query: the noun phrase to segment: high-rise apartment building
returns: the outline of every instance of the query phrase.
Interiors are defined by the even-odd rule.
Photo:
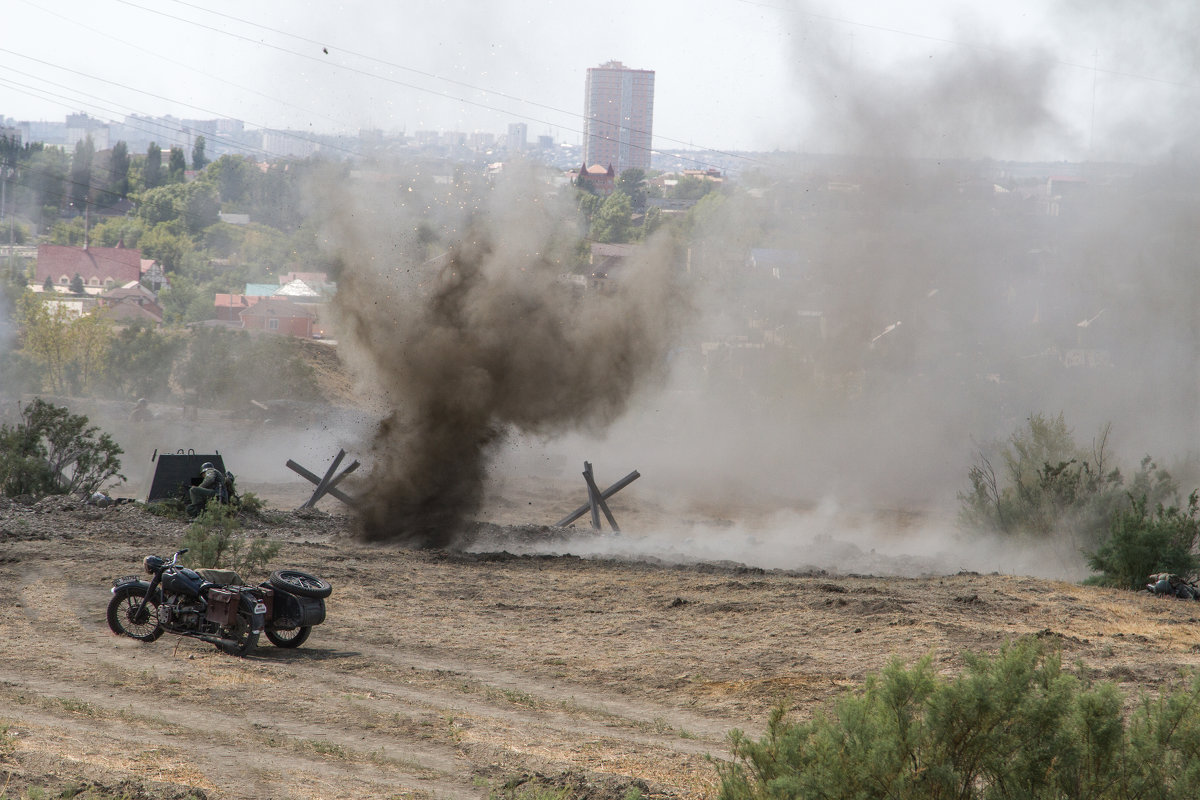
[[[506,141],[507,150],[511,154],[523,153],[526,149],[528,135],[527,130],[527,123],[509,123]]]
[[[628,69],[620,61],[611,61],[587,71],[585,94],[584,165],[612,166],[616,175],[629,168],[649,169],[651,161],[653,105],[655,71]]]

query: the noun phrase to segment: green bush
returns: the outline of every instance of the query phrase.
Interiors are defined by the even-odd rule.
[[[1068,522],[1082,534],[1084,541],[1095,542],[1107,527],[1107,512],[1114,496],[1120,497],[1121,474],[1105,463],[1107,430],[1103,431],[1089,456],[1075,442],[1062,414],[1054,419],[1035,414],[1027,419],[1027,428],[1013,432],[1007,441],[980,448],[979,461],[969,469],[970,492],[960,493],[960,524],[970,529],[1045,536]],[[999,470],[993,464],[997,461],[1003,465]]]
[[[64,494],[87,496],[93,493],[106,481],[114,477],[123,479],[118,456],[124,452],[107,433],[101,433],[97,426],[89,426],[87,416],[72,414],[66,409],[36,398],[21,410],[21,421],[12,426],[0,424],[0,490],[5,496]]]
[[[234,507],[213,502],[209,504],[193,521],[183,539],[180,547],[189,549],[183,562],[194,568],[215,567],[234,570],[240,573],[245,581],[251,573],[263,571],[268,563],[277,556],[282,544],[262,538],[250,538],[241,534],[241,526]]]
[[[186,510],[186,503],[177,497],[154,500],[143,505],[143,509],[148,513],[155,516],[171,519],[186,520],[188,516]]]
[[[1110,535],[1096,551],[1087,554],[1089,567],[1100,574],[1088,582],[1123,588],[1142,588],[1150,574],[1165,572],[1191,577],[1200,566],[1200,559],[1195,552],[1200,539],[1200,524],[1197,492],[1193,491],[1188,499],[1186,509],[1158,504],[1150,512],[1147,495],[1132,497],[1130,507],[1117,512],[1112,519]]]
[[[258,495],[252,492],[239,493],[235,502],[236,511],[241,514],[245,514],[255,516],[261,515],[265,507],[264,503]]]
[[[1052,535],[1069,537],[1081,550],[1095,550],[1108,536],[1115,515],[1128,508],[1131,496],[1147,496],[1152,506],[1178,496],[1178,486],[1167,471],[1160,469],[1147,455],[1126,490],[1124,475],[1111,463],[1107,452],[1108,426],[1100,430],[1089,453],[1076,444],[1062,414],[1052,419],[1035,413],[1027,421],[1027,427],[1013,433],[1006,441],[980,448],[978,461],[969,470],[970,491],[960,493],[959,525],[968,530],[981,530],[1038,538]]]
[[[909,670],[896,660],[860,690],[840,698],[830,710],[805,723],[787,722],[785,709],[777,708],[770,717],[766,736],[755,742],[736,729],[730,735],[734,761],[718,763],[721,800],[854,799],[894,798],[900,800],[1022,798],[1115,798],[1150,797],[1160,800],[1191,798],[1200,782],[1200,677],[1180,682],[1156,697],[1144,696],[1126,719],[1124,698],[1112,683],[1093,683],[1062,670],[1060,656],[1027,637],[1005,646],[995,657],[967,653],[965,670],[954,679],[937,675],[928,656]]]

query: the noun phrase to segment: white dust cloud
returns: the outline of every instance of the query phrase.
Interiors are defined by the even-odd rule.
[[[1138,12],[1135,41],[1123,44],[1129,73],[1176,76],[1175,84],[1102,70],[1096,73],[1097,112],[1087,125],[1064,116],[1063,86],[1079,78],[1052,41],[980,41],[976,31],[930,48],[937,58],[856,53],[822,40],[810,17],[793,13],[796,95],[780,102],[812,122],[797,134],[796,158],[747,164],[738,182],[749,191],[708,208],[689,262],[694,318],[673,351],[670,391],[646,397],[601,440],[579,435],[544,445],[572,467],[586,458],[618,475],[637,467],[645,477],[624,492],[631,504],[652,497],[674,516],[613,537],[582,534],[567,544],[568,552],[598,555],[641,553],[671,560],[714,559],[786,568],[889,573],[994,569],[1073,579],[1087,572],[1076,542],[1051,540],[1045,550],[961,534],[952,522],[978,446],[1020,430],[1030,414],[1064,415],[1084,448],[1105,423],[1113,424],[1109,444],[1127,476],[1147,452],[1166,465],[1187,461],[1195,450],[1200,343],[1195,253],[1200,247],[1200,166],[1194,146],[1196,44],[1178,32],[1193,30],[1197,11],[1177,4]],[[1058,28],[1090,33],[1130,14],[1112,3],[1096,19],[1062,6]],[[1092,147],[1099,157],[1128,160],[1025,164],[1002,159]],[[756,247],[791,254],[777,276],[755,269],[748,258]],[[717,529],[687,522],[693,509],[725,507],[733,526]],[[877,521],[886,509],[900,509],[919,520],[901,526]],[[1177,473],[1185,495],[1197,476]],[[562,541],[547,541],[544,552],[564,552]]]

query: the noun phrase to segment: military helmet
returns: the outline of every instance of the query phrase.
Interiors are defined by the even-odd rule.
[[[215,469],[215,465],[211,462],[206,462],[201,465],[201,470],[203,471],[211,469]]]

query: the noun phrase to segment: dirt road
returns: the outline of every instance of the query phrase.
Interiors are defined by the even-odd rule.
[[[992,650],[1014,636],[1034,634],[1063,647],[1065,657],[1125,686],[1153,688],[1200,661],[1199,604],[1011,576],[964,574],[918,579],[808,575],[712,564],[689,565],[508,554],[501,545],[482,553],[417,552],[357,544],[340,516],[286,512],[257,531],[284,543],[275,567],[290,565],[322,575],[334,584],[326,622],[295,652],[264,646],[244,660],[169,634],[150,646],[112,636],[103,619],[112,578],[137,571],[144,554],[170,554],[181,538],[184,524],[150,515],[133,504],[98,510],[50,500],[31,509],[0,503],[0,782],[14,798],[34,787],[55,791],[90,783],[135,797],[282,798],[477,798],[539,776],[544,785],[571,786],[571,797],[625,798],[632,787],[647,797],[703,798],[715,794],[716,771],[709,757],[726,757],[725,735],[733,727],[759,732],[771,707],[784,700],[802,715],[898,656],[908,663],[932,651],[943,670],[955,670],[962,650]],[[536,530],[500,529],[499,541],[539,535]]]

